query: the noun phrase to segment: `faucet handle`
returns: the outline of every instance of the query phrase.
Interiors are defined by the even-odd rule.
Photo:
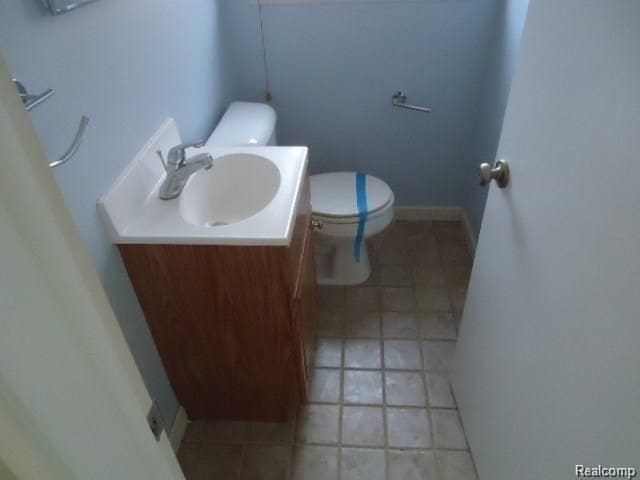
[[[200,148],[205,145],[205,141],[199,140],[201,141],[190,143],[183,143],[173,147],[170,149],[167,158],[167,163],[171,165],[182,165],[186,160],[186,154],[185,152],[187,148]]]

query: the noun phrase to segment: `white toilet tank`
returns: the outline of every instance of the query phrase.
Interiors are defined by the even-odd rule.
[[[276,132],[276,125],[277,115],[272,107],[263,103],[240,102],[233,102],[228,108],[206,143],[207,146],[254,146],[277,145]]]

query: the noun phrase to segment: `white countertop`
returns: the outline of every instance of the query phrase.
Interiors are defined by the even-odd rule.
[[[220,226],[195,225],[184,220],[180,213],[180,197],[170,200],[159,200],[158,190],[164,179],[165,172],[155,152],[161,149],[166,154],[169,148],[180,143],[180,137],[174,123],[170,118],[129,165],[107,193],[99,200],[98,205],[109,232],[112,242],[116,244],[174,244],[209,245],[289,245],[294,227],[298,200],[303,187],[308,158],[308,149],[304,147],[207,147],[188,151],[189,156],[199,153],[210,153],[214,159],[233,153],[249,153],[267,158],[279,169],[281,182],[277,192],[269,204],[262,210],[254,215],[236,223]]]

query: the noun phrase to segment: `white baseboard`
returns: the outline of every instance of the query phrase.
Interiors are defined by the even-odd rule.
[[[471,225],[466,213],[462,207],[452,206],[395,206],[395,217],[397,220],[416,221],[458,221],[462,222],[463,227],[469,249],[474,256],[475,252],[475,239]]]
[[[397,206],[395,209],[395,218],[399,220],[405,220],[414,221],[418,220],[433,221],[457,221],[461,219],[464,214],[462,207],[448,206]]]
[[[463,215],[461,220],[466,237],[467,245],[473,258],[475,256],[476,246],[476,242],[472,227],[468,217],[464,211]]]
[[[187,427],[189,422],[186,412],[182,406],[180,406],[177,413],[169,435],[169,439],[173,450],[177,453],[179,449]]]

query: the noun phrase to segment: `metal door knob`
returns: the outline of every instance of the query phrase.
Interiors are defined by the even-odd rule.
[[[315,230],[319,230],[323,229],[324,225],[322,221],[316,220],[312,220],[311,224],[313,229]]]
[[[492,169],[491,164],[485,163],[480,165],[480,185],[485,186],[489,184],[494,179],[500,188],[504,188],[508,185],[510,177],[510,172],[508,164],[503,161],[497,161]]]

